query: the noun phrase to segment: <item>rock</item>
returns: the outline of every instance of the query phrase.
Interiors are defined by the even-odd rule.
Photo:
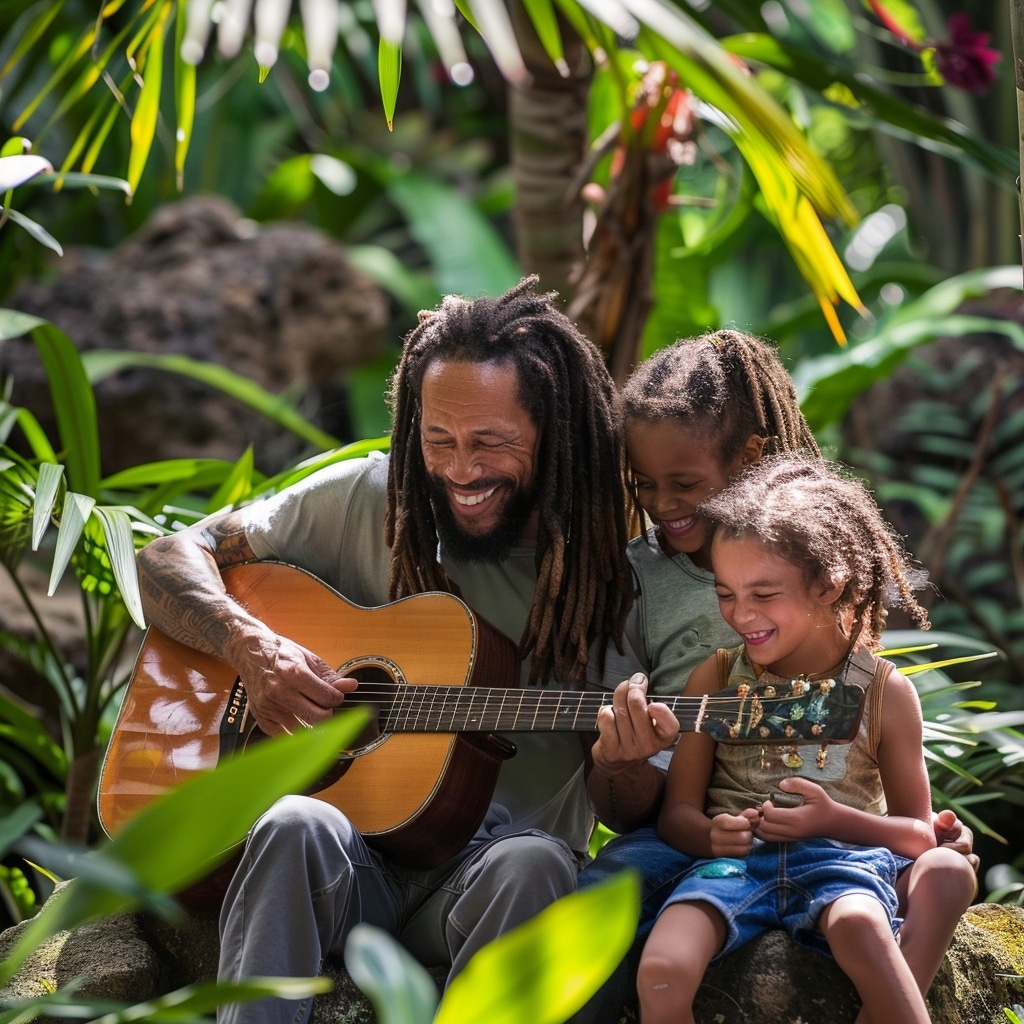
[[[111,252],[70,249],[51,279],[28,282],[7,298],[9,307],[42,316],[60,327],[82,352],[97,348],[183,355],[229,368],[276,394],[286,392],[298,398],[305,414],[342,440],[350,440],[341,371],[370,361],[382,351],[388,324],[388,303],[376,284],[350,264],[343,245],[304,224],[250,222],[224,198],[199,196],[161,207],[136,234]],[[96,386],[103,468],[106,473],[169,457],[211,457],[235,461],[252,442],[258,467],[266,473],[279,471],[305,453],[303,443],[239,402],[187,378],[155,370],[135,369],[108,377]],[[9,341],[0,353],[0,368],[14,380],[13,403],[31,408],[51,433],[53,425],[48,386],[35,346],[29,340]]]
[[[0,991],[0,1007],[15,997],[37,995],[83,977],[81,994],[138,1002],[215,975],[217,953],[216,914],[193,913],[183,925],[172,925],[146,914],[118,915],[58,936],[39,947],[6,989]],[[855,1020],[858,1004],[854,988],[830,958],[795,946],[782,932],[771,932],[710,967],[695,1006],[697,1024],[845,1024]],[[934,1024],[1006,1024],[1002,1008],[1024,1001],[1024,907],[980,903],[969,909],[959,925],[950,950],[927,998]],[[314,1001],[312,1024],[370,1024],[375,1018],[367,1001],[353,985],[339,960],[329,958],[324,971],[335,983],[335,991]],[[0,959],[8,955],[25,924],[0,932]],[[634,1008],[624,1009],[623,1024],[634,1024],[637,1018]]]

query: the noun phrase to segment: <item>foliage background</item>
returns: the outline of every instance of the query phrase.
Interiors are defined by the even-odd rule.
[[[903,465],[851,447],[841,429],[844,412],[867,384],[888,379],[914,346],[950,333],[968,351],[981,336],[1020,349],[1019,277],[992,268],[1020,265],[1016,200],[1015,113],[1008,4],[928,0],[887,5],[924,40],[946,40],[950,15],[965,11],[1001,54],[992,88],[977,95],[940,83],[927,54],[885,29],[866,4],[828,0],[809,5],[726,0],[704,5],[674,4],[750,63],[757,87],[776,101],[842,185],[855,218],[826,218],[828,239],[843,259],[864,309],[846,301],[837,313],[851,344],[841,353],[736,147],[706,105],[694,104],[695,130],[679,140],[683,158],[668,167],[675,199],[648,225],[650,316],[643,319],[642,352],[688,334],[731,324],[775,339],[807,398],[807,413],[824,445],[873,477],[881,497],[900,501],[928,528],[952,535],[931,571],[985,597],[936,604],[937,625],[999,646],[1007,657],[986,673],[985,694],[1011,710],[1021,705],[1019,665],[1024,657],[1024,583],[1015,553],[1022,549],[1024,465],[1012,403],[1000,425],[1005,437],[973,470],[982,415],[955,400],[936,418],[934,397],[924,387],[892,415],[923,441],[931,462],[908,476]],[[411,8],[391,132],[382,109],[377,7],[359,2],[340,5],[348,17],[325,93],[307,87],[306,46],[298,24],[285,30],[279,60],[263,83],[249,46],[233,59],[209,53],[196,72],[196,117],[185,167],[176,167],[175,106],[170,88],[161,96],[153,146],[130,203],[115,191],[26,186],[14,192],[14,207],[43,225],[64,246],[112,248],[136,230],[163,204],[202,191],[226,196],[256,223],[297,218],[340,240],[389,295],[393,348],[385,359],[354,372],[344,381],[359,412],[350,441],[384,433],[383,382],[415,313],[446,292],[497,293],[532,269],[569,298],[573,287],[558,269],[534,266],[536,225],[524,218],[520,157],[524,92],[502,76],[479,34],[461,33],[475,78],[463,88],[449,84],[417,8]],[[0,138],[28,137],[58,168],[87,128],[95,103],[63,104],[74,78],[64,80],[26,121],[20,118],[97,14],[88,0],[48,4],[9,0],[0,7]],[[157,472],[131,482],[64,480],[55,493],[54,515],[61,520],[66,488],[112,508],[130,491],[135,543],[159,528],[157,493],[198,511],[264,486],[242,450],[236,466],[207,467],[156,486]],[[595,75],[585,56],[573,50],[569,85],[587,104],[569,105],[559,139],[576,132],[581,111],[589,141],[617,118],[625,124],[638,79],[628,47],[603,37],[615,60]],[[116,700],[117,677],[108,676],[76,742],[47,725],[36,737],[48,777],[36,780],[49,801],[40,818],[57,830],[68,807],[53,795],[78,757],[95,757]],[[53,254],[9,222],[0,230],[0,305],[25,281],[59,272]],[[1011,757],[997,755],[983,774],[1002,805],[987,808],[1014,855],[1020,847]],[[91,170],[123,177],[132,160],[127,112],[136,100],[128,94]],[[18,448],[4,474],[36,487],[41,448],[23,443],[25,417],[9,416],[3,437]],[[28,25],[46,7],[54,18],[29,51],[18,52]],[[649,159],[667,157],[642,131],[618,141]],[[585,176],[613,193],[617,179],[606,155]],[[96,609],[114,641],[123,642],[128,616]],[[126,27],[137,5],[114,3],[110,31]],[[644,202],[659,179],[652,172],[625,195]],[[787,70],[768,58],[776,44],[801,58]],[[872,91],[873,102],[853,105],[841,86]],[[1003,395],[1021,395],[1023,373],[1000,385]],[[975,397],[978,408],[992,408],[992,380]],[[101,530],[83,540],[102,552],[110,537]],[[935,381],[937,369],[921,361],[917,373]],[[54,443],[54,461],[67,460],[67,447]],[[954,317],[970,299],[972,318]],[[113,95],[102,79],[92,95]]]

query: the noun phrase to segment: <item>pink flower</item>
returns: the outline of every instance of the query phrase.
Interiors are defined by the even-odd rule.
[[[938,70],[948,84],[975,94],[985,93],[996,79],[994,64],[1002,58],[999,52],[988,47],[990,33],[972,31],[968,14],[960,11],[950,16],[948,24],[950,37],[949,43],[934,43]]]

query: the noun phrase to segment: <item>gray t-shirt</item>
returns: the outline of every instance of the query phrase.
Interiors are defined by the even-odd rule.
[[[649,678],[648,693],[652,696],[670,696],[682,694],[691,671],[719,648],[733,648],[741,639],[722,619],[714,589],[714,574],[695,565],[684,552],[668,557],[661,549],[652,531],[629,542],[627,553],[637,584],[637,597],[626,622],[621,655],[611,641],[607,642],[602,663],[595,663],[587,676],[590,682],[610,690],[639,670]],[[666,769],[672,752],[664,751],[650,759],[658,768]]]
[[[387,603],[390,554],[383,531],[388,457],[375,452],[366,458],[347,461],[325,468],[267,500],[244,509],[246,534],[253,551],[260,559],[280,561],[306,569],[357,605],[372,607]],[[578,733],[535,732],[508,734],[519,753],[502,765],[494,800],[508,811],[506,824],[491,828],[493,835],[536,828],[563,839],[574,851],[585,852],[595,819],[586,796],[583,772],[583,743]],[[533,549],[515,549],[500,563],[459,563],[441,557],[445,569],[460,588],[462,598],[477,614],[518,643],[533,599],[536,578]],[[522,665],[522,680],[525,684],[530,665]]]

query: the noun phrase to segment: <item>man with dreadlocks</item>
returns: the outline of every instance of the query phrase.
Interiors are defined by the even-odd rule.
[[[524,683],[583,688],[589,651],[620,632],[633,594],[625,547],[628,519],[623,450],[614,415],[612,382],[596,349],[528,279],[499,298],[467,301],[450,295],[409,334],[389,391],[394,423],[390,454],[334,464],[261,503],[215,516],[147,546],[138,556],[147,616],[156,627],[189,647],[220,656],[236,669],[259,727],[269,735],[324,721],[358,684],[244,610],[225,588],[219,570],[249,560],[273,560],[305,568],[358,606],[376,606],[427,590],[457,592],[473,610],[519,643]],[[222,907],[220,977],[310,976],[361,920],[396,934],[421,961],[461,969],[476,949],[574,889],[593,823],[584,780],[587,744],[576,733],[517,733],[518,755],[502,764],[492,807],[469,846],[439,867],[420,870],[401,866],[367,844],[342,812],[325,801],[295,795],[278,802],[254,825]],[[270,999],[222,1009],[222,1021],[302,1022],[309,1004]]]

